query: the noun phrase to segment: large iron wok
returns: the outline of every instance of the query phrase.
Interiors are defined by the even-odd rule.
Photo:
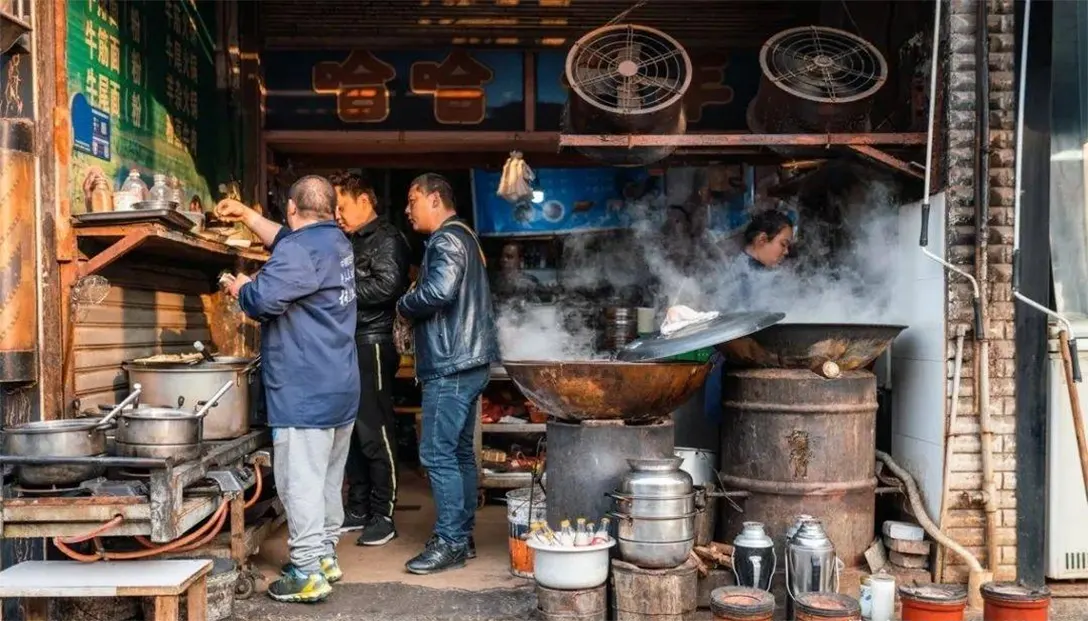
[[[717,348],[729,362],[739,366],[770,368],[816,368],[827,362],[833,362],[844,372],[866,367],[883,352],[906,326],[896,325],[866,324],[779,323],[738,339],[719,344]]]
[[[529,400],[549,414],[561,419],[572,421],[612,419],[630,421],[650,420],[666,416],[686,401],[702,386],[710,368],[709,364],[686,362],[632,363],[609,361],[503,361],[503,365],[511,379]]]

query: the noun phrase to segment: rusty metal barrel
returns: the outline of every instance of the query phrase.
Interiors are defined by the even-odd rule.
[[[750,369],[726,373],[723,385],[723,410],[720,477],[726,489],[747,491],[749,496],[742,501],[743,514],[727,510],[719,540],[729,541],[739,532],[743,521],[763,522],[770,536],[781,546],[788,528],[799,513],[819,517],[836,548],[837,555],[849,566],[857,566],[873,539],[875,512],[875,421],[877,410],[876,376],[866,371],[847,371],[835,379],[826,379],[806,369]]]
[[[33,381],[37,376],[37,343],[38,321],[37,317],[36,224],[34,146],[34,125],[32,121],[19,119],[0,119],[0,383]]]

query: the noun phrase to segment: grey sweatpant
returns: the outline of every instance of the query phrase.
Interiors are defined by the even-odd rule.
[[[273,428],[273,469],[278,495],[285,508],[288,527],[288,543],[290,562],[306,573],[314,573],[320,570],[320,558],[334,554],[344,518],[341,491],[353,427],[354,423],[340,427],[327,429],[303,428]]]

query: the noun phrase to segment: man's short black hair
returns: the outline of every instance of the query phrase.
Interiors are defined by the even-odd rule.
[[[771,209],[757,214],[752,217],[744,233],[744,239],[746,244],[750,244],[754,242],[761,233],[766,235],[768,239],[773,239],[783,230],[793,226],[787,214],[776,209]]]
[[[300,214],[307,214],[322,220],[328,220],[334,217],[336,201],[336,194],[334,188],[326,178],[316,175],[307,175],[294,182],[290,188],[288,194],[289,199],[294,202]]]
[[[347,195],[354,199],[358,199],[361,195],[366,195],[370,203],[376,214],[380,216],[384,214],[384,205],[379,204],[374,187],[365,177],[358,173],[350,171],[343,171],[333,174],[329,179],[333,186],[342,193]]]
[[[441,175],[434,173],[425,173],[415,178],[409,187],[418,187],[421,193],[425,194],[437,193],[442,204],[449,210],[456,210],[456,206],[454,197],[452,187],[447,179]]]

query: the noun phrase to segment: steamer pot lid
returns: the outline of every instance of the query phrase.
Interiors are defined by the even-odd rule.
[[[711,592],[710,600],[711,610],[715,617],[721,617],[730,618],[740,616],[746,616],[765,615],[773,612],[775,608],[775,600],[773,595],[769,592],[754,588],[733,586],[731,587],[719,587]]]
[[[744,337],[778,323],[785,317],[785,313],[757,312],[743,312],[739,313],[725,313],[713,320],[689,326],[666,336],[658,332],[630,342],[617,353],[617,360],[628,362],[643,362],[654,361],[689,353]]]
[[[981,591],[984,598],[996,599],[1010,601],[1030,601],[1048,598],[1052,595],[1047,585],[1034,587],[1019,583],[1009,582],[991,582],[981,586]]]
[[[967,598],[966,589],[961,586],[938,584],[917,584],[913,585],[903,585],[898,588],[900,596],[920,601],[939,603],[946,603],[965,602]]]

